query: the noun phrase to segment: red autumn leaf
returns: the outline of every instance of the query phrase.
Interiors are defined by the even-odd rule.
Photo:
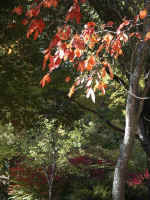
[[[49,74],[46,74],[42,79],[40,82],[40,83],[42,87],[42,89],[45,85],[45,84],[50,82],[51,80]]]
[[[74,51],[72,50],[70,50],[69,55],[69,61],[72,62],[74,61],[74,56],[75,58]]]
[[[26,19],[24,19],[23,18],[22,23],[24,26],[28,24],[28,20]]]
[[[37,32],[42,33],[44,28],[45,28],[45,24],[42,19],[34,19],[32,20],[27,33],[27,38],[29,38],[32,33],[36,31],[39,31]]]
[[[70,76],[67,76],[65,79],[66,84],[67,83],[70,82],[71,79]]]
[[[86,67],[87,71],[91,71],[96,63],[95,58],[92,54],[88,59],[86,65]]]
[[[26,15],[26,17],[30,18],[38,16],[40,12],[40,6],[36,6],[38,7],[30,8],[31,9],[27,10]]]
[[[112,21],[108,21],[106,24],[106,26],[108,26],[112,27],[114,24],[114,22]]]
[[[80,61],[77,68],[77,71],[84,72],[85,68],[85,61]]]
[[[45,56],[44,57],[42,70],[45,70],[46,66],[46,64],[50,56],[50,52],[48,48],[45,52]]]
[[[80,10],[80,6],[76,3],[72,6],[70,7],[72,8],[70,8],[68,13],[66,17],[66,21],[67,23],[70,19],[71,20],[75,19],[77,24],[81,23],[80,22],[81,16]]]
[[[70,36],[71,30],[69,26],[65,26],[63,29],[59,29],[57,33],[57,36],[62,40],[68,40]]]
[[[21,5],[13,9],[12,13],[15,13],[19,15],[22,15],[23,11],[23,7]]]
[[[55,68],[59,67],[59,66],[61,63],[62,59],[58,56],[56,56],[54,61],[55,63]]]
[[[34,17],[38,16],[40,12],[40,7],[37,7],[33,9],[32,12]]]
[[[85,48],[85,44],[83,39],[77,34],[76,34],[73,39],[72,44],[73,47],[77,49],[78,48],[84,50]]]
[[[33,39],[36,40],[38,38],[39,32],[37,29],[34,34],[34,35]]]
[[[94,34],[92,34],[92,36],[90,38],[89,44],[88,45],[91,50],[99,40],[98,35]]]
[[[47,0],[43,1],[43,6],[49,8],[52,6],[56,8],[58,3],[58,0]]]
[[[95,27],[96,26],[95,22],[88,22],[87,25],[88,28]]]

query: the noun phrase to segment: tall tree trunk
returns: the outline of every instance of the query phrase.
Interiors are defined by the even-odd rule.
[[[135,134],[137,130],[137,126],[136,111],[137,103],[135,98],[129,94],[128,93],[128,98],[126,106],[126,122],[125,133],[123,141],[120,148],[120,155],[119,157],[115,168],[113,186],[112,195],[114,200],[124,200],[125,198],[125,193],[124,189],[125,189],[126,171],[129,158],[132,149],[134,137],[134,133]],[[135,95],[137,92],[135,93],[135,88],[136,90],[138,89],[133,87],[133,82],[138,80],[139,72],[138,74],[137,72],[138,76],[132,77],[130,85],[130,90],[128,91],[133,92],[133,90]]]
[[[124,200],[125,198],[125,190],[126,172],[129,158],[131,154],[135,134],[137,131],[139,120],[140,115],[143,108],[143,103],[145,102],[141,99],[136,97],[140,96],[139,91],[139,81],[141,77],[142,73],[144,69],[144,61],[147,55],[148,51],[148,47],[147,42],[143,41],[142,41],[137,44],[137,46],[133,52],[131,60],[131,70],[130,77],[129,88],[126,106],[126,120],[125,133],[123,141],[120,148],[120,155],[117,161],[116,167],[115,168],[113,185],[112,194],[113,200]],[[145,33],[149,31],[150,27],[150,20],[148,20],[149,13],[150,9],[150,1],[146,0],[145,3],[145,8],[146,8],[148,12],[148,16],[146,18],[144,22],[143,29],[143,35],[144,37]]]

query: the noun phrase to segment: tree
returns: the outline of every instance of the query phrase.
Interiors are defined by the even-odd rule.
[[[110,79],[115,78],[123,84],[125,82],[114,75],[112,67],[122,71],[124,79],[127,79],[128,86],[127,93],[128,91],[126,109],[126,124],[124,137],[115,171],[113,189],[113,197],[115,200],[124,199],[124,195],[125,175],[129,158],[132,148],[135,134],[138,133],[147,153],[149,152],[147,143],[150,143],[143,133],[141,118],[142,118],[144,101],[149,91],[149,77],[147,61],[149,49],[148,45],[149,41],[149,27],[150,27],[148,19],[149,13],[149,2],[145,1],[144,9],[136,17],[134,21],[131,21],[124,18],[116,10],[112,13],[117,17],[118,21],[123,20],[117,29],[114,24],[115,20],[106,23],[97,28],[95,22],[87,22],[83,29],[80,26],[78,33],[74,34],[76,26],[73,22],[70,26],[70,20],[71,21],[75,20],[78,25],[81,20],[81,4],[86,2],[83,0],[82,1],[74,0],[73,4],[66,15],[65,24],[62,28],[58,27],[56,34],[51,41],[48,48],[44,52],[43,70],[45,69],[48,61],[48,72],[41,81],[41,86],[44,87],[46,83],[51,82],[51,75],[53,71],[58,69],[61,64],[66,61],[70,63],[70,67],[74,67],[77,71],[77,76],[69,92],[68,96],[71,97],[78,88],[85,89],[86,97],[91,99],[95,104],[95,92],[100,91],[105,95],[105,89],[109,83]],[[48,17],[44,19],[41,10],[53,7],[53,11],[54,13],[58,3],[58,0],[48,0],[39,2],[35,1],[27,11],[26,16],[22,23],[25,25],[29,24],[27,35],[28,39],[33,33],[34,40],[38,39],[39,35],[45,30],[45,23]],[[125,71],[119,66],[125,61],[121,57],[124,49],[129,51],[125,53],[126,58],[130,60]],[[22,7],[18,6],[12,11],[19,15],[22,14]],[[96,6],[98,10],[98,1],[88,1],[89,5]],[[142,22],[144,18],[144,22],[140,28],[142,30],[138,30],[137,25]],[[131,11],[130,16],[134,15],[134,11],[132,5],[130,5]],[[70,77],[66,77],[66,82],[70,82]],[[129,4],[124,2],[125,7],[127,12],[128,10],[126,6]],[[119,1],[115,4],[113,1],[113,5],[119,5]],[[134,44],[136,48],[131,48]]]

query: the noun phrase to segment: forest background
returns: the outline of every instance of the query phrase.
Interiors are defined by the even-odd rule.
[[[43,88],[39,85],[46,85],[43,78],[45,72],[41,70],[45,50],[54,37],[59,27],[64,26],[65,16],[69,9],[73,5],[73,1],[63,1],[42,10],[39,15],[47,25],[40,36],[34,34],[34,40],[26,37],[25,19],[22,13],[22,9],[29,9],[33,2],[29,0],[22,1],[20,7],[20,1],[3,1],[0,10],[0,23],[1,27],[0,36],[0,84],[1,92],[0,105],[1,109],[0,122],[0,175],[1,199],[32,200],[38,199],[85,200],[111,199],[111,194],[115,167],[120,167],[115,163],[120,163],[118,157],[120,153],[120,145],[123,141],[127,116],[127,106],[131,96],[133,102],[130,108],[133,120],[135,115],[140,115],[140,119],[131,133],[132,139],[129,151],[130,160],[121,157],[121,161],[125,162],[125,168],[126,175],[122,177],[123,183],[118,188],[119,194],[113,193],[113,199],[148,199],[150,194],[149,159],[150,154],[148,98],[149,74],[149,62],[147,53],[149,48],[144,49],[140,46],[143,41],[147,45],[149,37],[148,33],[149,25],[146,21],[149,16],[143,12],[137,21],[133,31],[129,33],[135,36],[130,42],[126,42],[128,34],[124,35],[124,46],[118,50],[117,58],[112,61],[108,55],[102,56],[103,59],[108,59],[111,65],[106,72],[102,68],[105,75],[106,93],[104,94],[105,87],[101,87],[97,94],[85,92],[85,88],[90,88],[91,81],[86,82],[85,87],[79,86],[75,92],[71,90],[71,98],[68,97],[68,92],[74,83],[75,77],[79,77],[80,70],[76,70],[69,61],[61,63],[60,67],[55,69],[51,76],[51,82]],[[85,24],[90,22],[89,26],[96,24],[97,32],[103,39],[106,34],[113,32],[124,22],[131,24],[140,11],[144,9],[144,4],[150,6],[142,1],[108,1],[104,0],[94,1],[95,0],[79,3],[82,16],[79,24],[79,11],[76,18],[70,24],[73,33],[81,33]],[[138,86],[132,79],[136,68],[143,65],[143,71],[139,71],[140,76],[138,90],[134,88],[129,95],[130,85]],[[86,49],[86,53],[96,55],[98,46],[97,38],[93,37],[90,45]],[[129,67],[134,56],[133,70]],[[89,77],[92,70],[85,70]],[[39,16],[37,10],[33,17]],[[75,53],[79,57],[80,51]],[[146,29],[143,28],[143,19]],[[141,110],[138,114],[134,111]],[[98,54],[102,55],[99,49]],[[88,95],[92,100],[87,99]]]

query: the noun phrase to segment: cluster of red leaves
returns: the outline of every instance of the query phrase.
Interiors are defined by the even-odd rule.
[[[105,94],[105,90],[107,86],[105,82],[106,75],[110,75],[110,79],[113,79],[113,72],[111,64],[108,60],[104,60],[104,57],[109,56],[113,59],[112,60],[116,59],[123,54],[123,45],[129,41],[133,36],[141,40],[141,35],[137,32],[130,32],[131,29],[136,26],[137,22],[144,19],[147,15],[147,10],[145,9],[143,10],[136,16],[134,21],[123,19],[123,21],[116,30],[112,31],[113,29],[114,22],[110,21],[105,24],[101,27],[102,30],[100,35],[95,29],[96,25],[95,22],[88,22],[84,27],[80,34],[73,34],[71,28],[67,23],[74,20],[79,24],[82,16],[80,6],[81,4],[86,2],[86,0],[73,0],[73,4],[68,11],[65,18],[65,25],[61,28],[59,27],[57,32],[49,44],[48,48],[44,51],[43,70],[45,70],[48,65],[48,72],[42,79],[40,83],[43,88],[47,82],[48,84],[51,80],[50,76],[51,72],[60,66],[62,62],[68,61],[72,63],[74,67],[81,74],[77,77],[68,94],[70,98],[80,84],[84,84],[87,98],[91,98],[94,103],[95,101],[95,93],[97,90],[102,92],[102,94]],[[43,1],[34,0],[30,7],[26,12],[25,17],[22,22],[25,25],[29,24],[27,34],[27,38],[29,38],[31,34],[35,33],[33,37],[35,41],[43,31],[45,27],[44,20],[39,18],[40,11],[42,7],[47,8],[54,7],[55,9],[58,5],[59,0],[41,0]],[[20,15],[24,12],[22,6],[19,6],[13,9],[13,13]],[[146,41],[150,39],[150,32],[147,32],[143,40]],[[65,81],[68,82],[70,81],[70,77],[66,77]],[[97,47],[96,53],[88,53],[92,51],[94,52]],[[111,31],[108,29],[111,28]]]
[[[11,180],[15,180],[16,184],[10,184],[9,189],[9,194],[11,195],[15,190],[20,188],[20,190],[22,186],[25,187],[31,188],[31,190],[37,191],[42,197],[48,195],[47,181],[45,176],[41,168],[37,169],[36,170],[32,168],[18,162],[15,167],[11,167],[10,170],[10,178]],[[85,155],[83,156],[79,156],[72,158],[69,159],[69,161],[73,166],[82,168],[80,167],[82,166],[85,171],[85,172],[89,174],[91,178],[105,179],[109,171],[109,167],[112,167],[111,168],[115,166],[115,162],[111,160],[91,158],[91,157]],[[141,184],[148,178],[149,180],[150,176],[148,171],[147,168],[143,174],[139,173],[129,173],[127,179],[127,183],[129,186],[133,186]],[[56,183],[60,183],[63,182],[64,177],[63,177],[56,175],[55,178]],[[51,171],[50,167],[49,170],[49,176],[51,172]],[[92,166],[98,166],[96,167],[92,168],[94,167]],[[44,187],[40,187],[43,186],[44,184]]]
[[[17,188],[26,187],[31,189],[32,190],[36,191],[42,196],[48,196],[48,185],[47,180],[44,174],[42,169],[41,168],[37,169],[32,169],[34,168],[25,165],[18,162],[15,167],[11,167],[10,170],[10,179],[15,181],[15,183],[10,184],[9,188],[8,188],[10,196],[16,189]],[[59,181],[60,180],[60,176],[55,176],[55,181]],[[48,170],[50,176],[51,171],[50,167]],[[40,187],[43,185],[44,185],[44,187]]]
[[[95,161],[87,156],[80,156],[73,158],[69,159],[69,162],[73,165],[80,165],[80,164],[84,165],[88,165],[93,164],[93,161]]]
[[[116,164],[112,161],[110,160],[106,160],[102,159],[104,160],[100,159],[102,160],[92,158],[88,156],[77,156],[79,157],[70,158],[69,161],[72,165],[81,165],[79,164],[86,165],[90,165],[94,164],[103,165],[108,165],[113,166]]]
[[[139,173],[139,174],[136,173],[128,174],[128,178],[127,182],[129,186],[132,186],[142,184],[144,180],[149,179],[150,177],[148,170],[147,168],[143,174]]]

